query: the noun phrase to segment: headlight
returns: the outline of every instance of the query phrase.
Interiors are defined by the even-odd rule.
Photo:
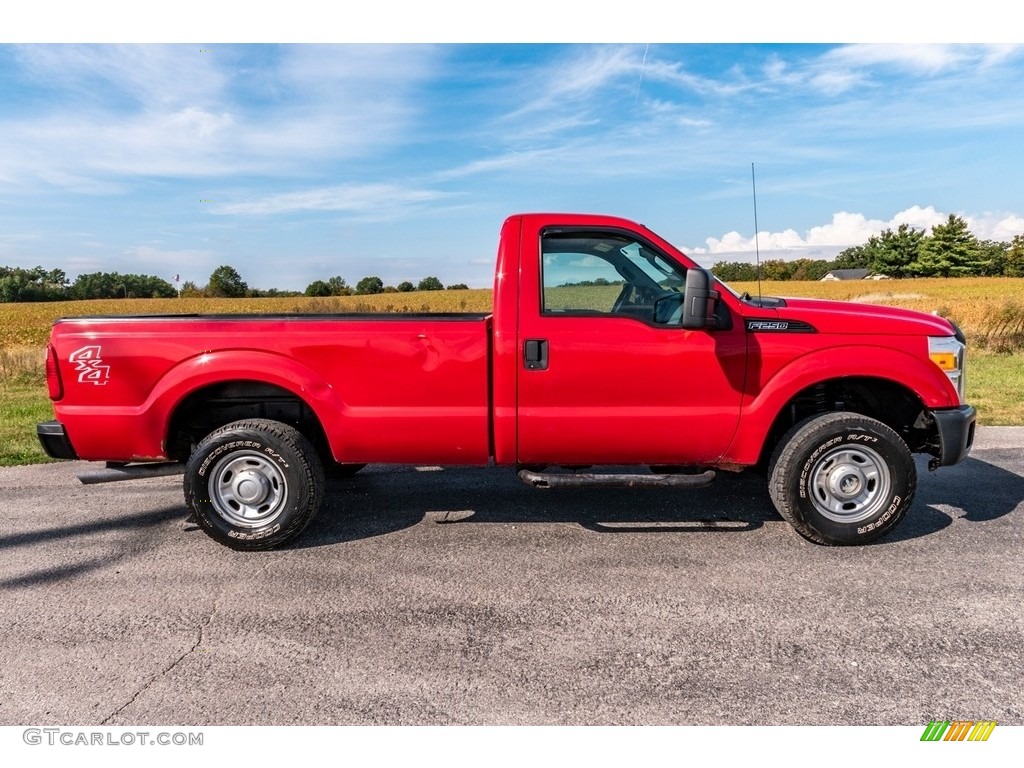
[[[929,358],[948,376],[956,388],[961,405],[965,400],[965,378],[964,374],[966,345],[954,337],[928,337]]]

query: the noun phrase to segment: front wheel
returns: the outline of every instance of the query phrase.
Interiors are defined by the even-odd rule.
[[[778,511],[800,534],[812,542],[828,545],[846,545],[867,543],[884,535],[897,525],[910,506],[916,490],[916,469],[909,448],[896,432],[878,420],[849,412],[837,412],[814,416],[794,426],[776,448],[769,465],[769,492]]]
[[[203,439],[187,462],[184,478],[185,499],[203,530],[220,543],[237,550],[264,550],[280,546],[298,536],[311,520],[322,503],[325,483],[322,465],[314,449],[302,434],[292,427],[272,420],[252,419],[230,423],[216,430]]]

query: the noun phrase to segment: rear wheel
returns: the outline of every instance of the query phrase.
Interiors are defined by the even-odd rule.
[[[777,510],[805,538],[818,544],[845,545],[866,543],[884,535],[897,525],[910,506],[916,490],[916,469],[908,447],[898,434],[882,422],[855,413],[839,412],[815,416],[796,425],[785,435],[773,454],[769,467],[769,491]]]
[[[298,536],[315,515],[323,500],[324,478],[322,465],[314,449],[302,434],[292,427],[279,422],[261,419],[252,419],[232,423],[219,428],[203,439],[186,464],[184,479],[185,498],[202,530],[219,542],[236,550],[264,550],[280,546]]]

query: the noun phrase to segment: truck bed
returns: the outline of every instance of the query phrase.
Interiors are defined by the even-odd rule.
[[[351,314],[168,315],[64,318],[55,323],[52,338],[67,396],[54,407],[79,458],[113,460],[155,459],[167,456],[166,436],[174,410],[195,387],[213,388],[246,381],[258,370],[260,379],[307,402],[318,418],[336,460],[348,462],[388,461],[484,464],[490,457],[489,360],[490,314]]]

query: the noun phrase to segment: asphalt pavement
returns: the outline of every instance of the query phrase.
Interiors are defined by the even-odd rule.
[[[930,474],[919,458],[919,491],[907,518],[889,538],[861,548],[825,548],[803,541],[775,512],[759,475],[726,476],[707,489],[534,490],[520,483],[512,470],[371,466],[351,480],[331,481],[325,509],[298,541],[282,551],[243,554],[226,549],[186,524],[180,478],[169,477],[96,486],[79,485],[80,462],[0,470],[0,725],[483,724],[751,724],[922,725],[934,719],[996,720],[1001,724],[1024,724],[1024,428],[983,428],[969,460]]]

